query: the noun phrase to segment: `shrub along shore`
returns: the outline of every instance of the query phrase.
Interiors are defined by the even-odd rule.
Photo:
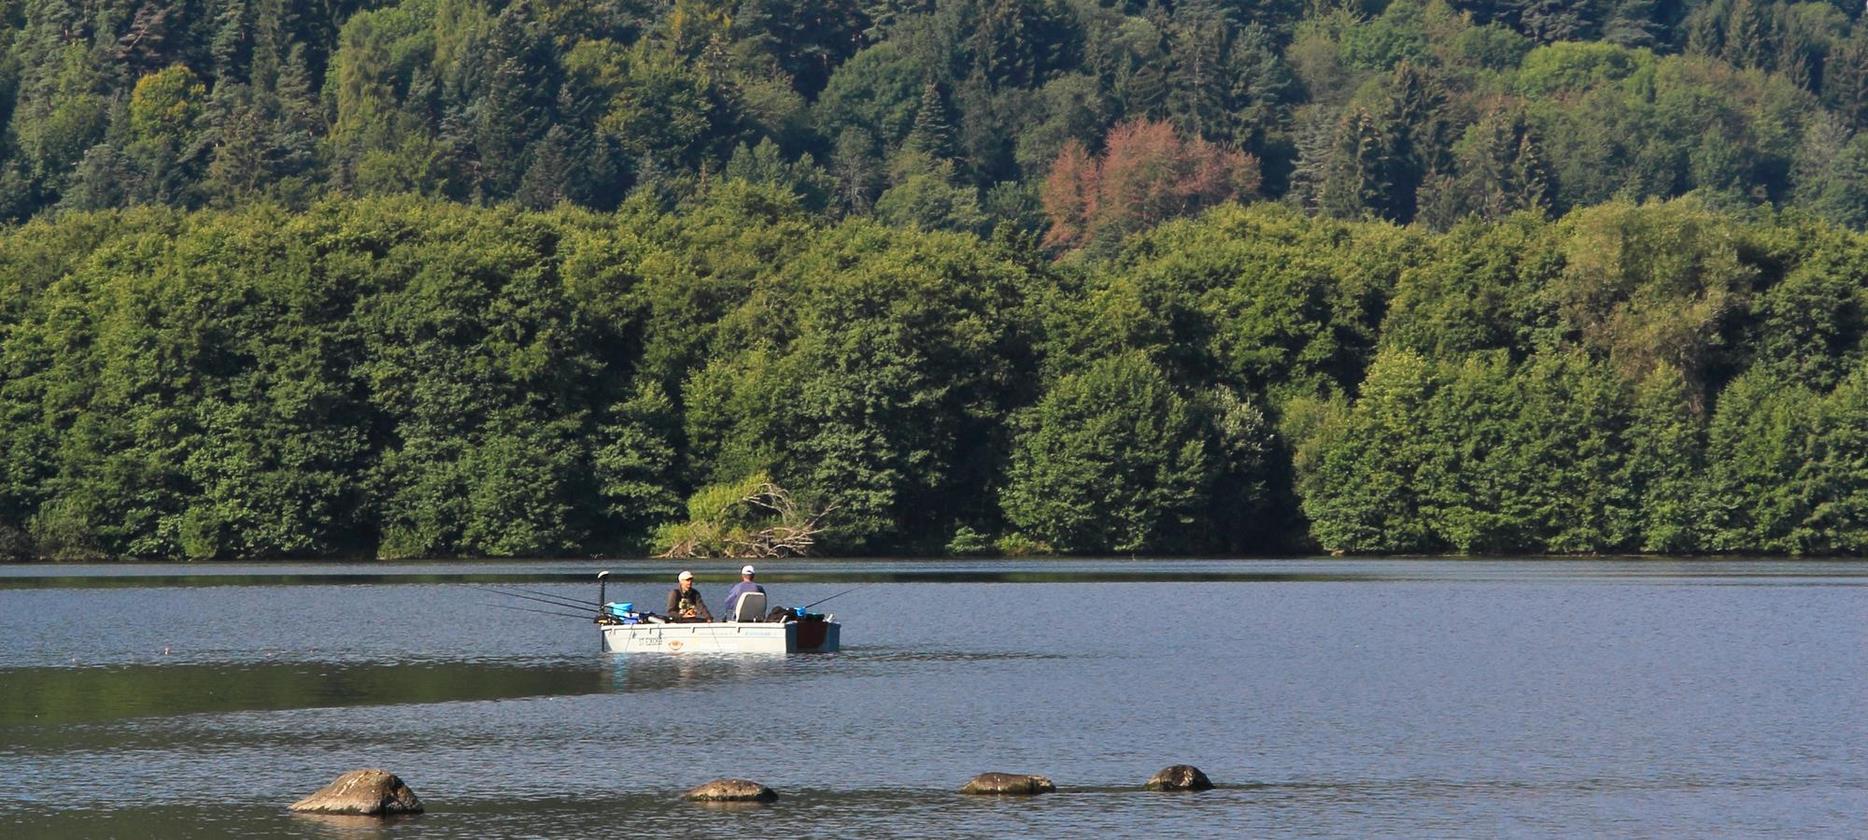
[[[673,207],[633,199],[612,213],[481,208],[418,198],[328,200],[299,213],[262,205],[227,211],[143,209],[56,214],[0,231],[0,542],[13,556],[51,559],[490,556],[742,548],[800,516],[820,524],[812,550],[830,554],[1402,552],[1868,553],[1868,238],[1807,216],[1719,210],[1696,200],[1589,205],[1548,222],[1533,212],[1448,229],[1312,218],[1278,204],[1225,205],[1133,237],[1117,252],[1051,261],[1041,245],[1008,229],[988,238],[828,216],[779,188],[726,178]]]

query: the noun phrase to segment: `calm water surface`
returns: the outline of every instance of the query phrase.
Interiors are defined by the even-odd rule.
[[[565,837],[598,835],[910,837],[1089,836],[1862,836],[1868,825],[1868,564],[1810,562],[1297,561],[788,562],[762,573],[775,604],[802,604],[862,586],[821,606],[844,620],[844,651],[835,655],[735,658],[604,655],[591,624],[491,606],[542,607],[473,588],[506,585],[593,600],[595,562],[196,566],[0,566],[0,837]],[[390,823],[304,818],[283,807],[344,771],[383,766],[408,780],[430,812]],[[772,807],[720,810],[679,801],[685,788],[723,775],[755,779],[782,793]],[[954,793],[969,776],[991,770],[1048,774],[1061,792],[1028,800],[973,799]],[[609,598],[660,605],[674,569],[616,562]],[[1221,788],[1201,795],[1141,792],[1150,773],[1174,762],[1199,765]],[[697,567],[710,604],[725,594],[730,569]]]

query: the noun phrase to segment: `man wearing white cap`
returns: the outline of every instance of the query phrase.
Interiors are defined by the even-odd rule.
[[[725,601],[726,607],[726,615],[730,617],[734,615],[739,597],[745,593],[752,592],[765,593],[764,588],[754,581],[755,569],[752,565],[744,565],[741,570],[741,580],[730,589]]]
[[[713,617],[704,603],[698,590],[693,587],[693,572],[684,570],[678,574],[678,586],[668,594],[666,613],[676,621],[712,621]]]

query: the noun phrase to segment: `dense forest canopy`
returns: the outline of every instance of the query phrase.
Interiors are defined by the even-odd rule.
[[[773,483],[825,527],[814,548],[843,553],[936,552],[1211,553],[1279,550],[1868,553],[1868,237],[1807,216],[1740,220],[1697,199],[1594,205],[1552,221],[1531,210],[1438,232],[1381,221],[1330,222],[1278,204],[1226,205],[1137,234],[1107,262],[1050,262],[1026,236],[979,237],[829,217],[786,188],[718,178],[671,210],[643,196],[606,215],[569,207],[528,213],[414,197],[328,200],[299,213],[264,204],[228,211],[131,210],[62,213],[6,232],[0,246],[0,548],[23,555],[160,557],[517,555],[731,545],[771,522],[773,511],[742,503]]]
[[[1556,214],[1613,199],[1669,198],[1696,191],[1721,208],[1798,206],[1849,227],[1868,222],[1868,42],[1859,3],[1752,0],[1191,0],[1140,2],[1112,0],[347,0],[0,0],[0,219],[128,206],[231,207],[261,198],[299,209],[325,195],[419,194],[484,205],[508,201],[543,210],[564,201],[607,212],[636,192],[672,200],[722,175],[782,183],[825,213],[874,216],[892,225],[989,233],[998,224],[1053,235],[1052,245],[1108,251],[1130,232],[1222,200],[1272,198],[1339,219],[1374,217],[1446,228],[1471,215],[1492,220],[1528,207]]]
[[[0,553],[41,558],[505,555],[723,548],[795,520],[824,525],[814,547],[837,553],[1621,552],[1868,553],[1868,120],[1868,40],[1858,3],[1743,0],[1399,0],[586,0],[285,3],[281,0],[0,0]]]

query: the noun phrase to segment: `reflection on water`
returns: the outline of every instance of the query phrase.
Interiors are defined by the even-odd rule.
[[[390,665],[300,662],[239,662],[218,664],[142,665],[100,668],[0,668],[0,727],[25,725],[46,726],[141,716],[480,700],[589,693],[606,690],[601,668],[591,663],[530,665],[489,663],[429,662]]]
[[[1488,559],[1338,558],[1224,560],[1042,559],[944,560],[790,559],[761,570],[762,583],[862,583],[1233,582],[1473,581],[1612,581],[1628,579],[1673,579],[1683,583],[1726,585],[1751,579],[1797,578],[1829,585],[1868,585],[1868,566],[1853,560],[1785,560],[1773,558],[1682,559],[1678,558],[1579,559],[1559,558]],[[380,584],[490,584],[537,583],[586,584],[572,595],[580,601],[594,594],[595,572],[607,569],[611,585],[650,584],[665,590],[675,567],[659,560],[591,559],[574,561],[499,561],[219,564],[0,564],[0,588],[139,588],[143,587]],[[701,586],[737,582],[737,562],[699,561],[692,567]]]
[[[807,673],[792,664],[801,658],[782,653],[732,654],[710,653],[675,654],[658,653],[638,654],[608,653],[604,655],[603,671],[607,674],[607,684],[616,692],[633,692],[694,690],[711,691],[733,682],[783,680],[789,676],[801,678]]]
[[[1842,562],[1281,561],[795,563],[765,580],[779,603],[808,603],[868,584],[829,603],[845,622],[845,650],[828,656],[606,655],[590,622],[490,609],[469,582],[514,582],[561,599],[590,600],[593,563],[0,568],[0,836],[460,837],[649,834],[676,836],[1330,835],[1334,836],[1855,835],[1868,805],[1868,611],[1860,594],[1868,565]],[[345,770],[384,766],[410,783],[430,812],[390,824],[305,818],[284,808]],[[756,810],[706,808],[679,798],[690,786],[728,775],[771,785],[781,800]],[[1036,799],[965,798],[956,792],[968,777],[989,770],[1044,773],[1061,789]],[[1156,769],[1183,761],[1202,767],[1220,789],[1193,795],[1148,795],[1140,785]],[[610,599],[655,603],[668,586],[666,572],[640,563],[611,576]],[[725,565],[700,571],[710,597],[732,577]]]

